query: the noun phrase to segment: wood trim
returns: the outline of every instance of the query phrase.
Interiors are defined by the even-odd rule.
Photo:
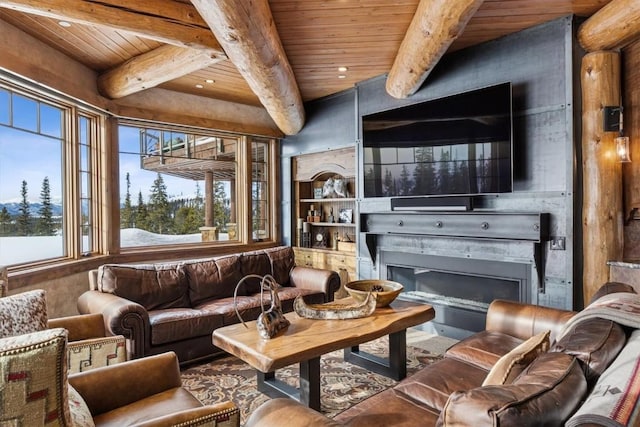
[[[619,259],[623,254],[622,183],[621,163],[617,161],[614,138],[618,136],[616,132],[603,132],[603,106],[620,104],[620,53],[608,51],[589,53],[583,57],[581,73],[582,93],[582,142],[583,200],[582,215],[583,237],[583,278],[584,304],[588,303],[593,295],[602,284],[608,281],[609,275],[608,261]]]
[[[450,46],[464,30],[469,21],[485,0],[421,0],[396,56],[386,82],[386,90],[388,94],[396,98],[405,98],[415,93]]]
[[[0,19],[0,44],[3,48],[0,58],[0,68],[12,74],[23,77],[72,98],[78,99],[99,108],[104,108],[108,106],[109,101],[98,95],[95,85],[97,74],[90,69],[66,56],[4,21]]]
[[[173,123],[243,134],[251,134],[274,137],[283,137],[281,133],[263,108],[225,101],[206,98],[194,95],[184,94],[159,88],[153,88],[113,101],[112,112],[118,116],[148,120],[165,123]]]

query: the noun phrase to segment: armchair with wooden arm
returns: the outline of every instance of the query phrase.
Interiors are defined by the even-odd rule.
[[[61,327],[67,330],[69,335],[68,352],[68,368],[71,373],[86,371],[98,367],[112,365],[127,360],[126,342],[123,336],[107,336],[102,315],[98,314],[78,315],[52,319],[47,318],[45,290],[33,290],[0,298],[0,338],[40,331],[49,328]]]

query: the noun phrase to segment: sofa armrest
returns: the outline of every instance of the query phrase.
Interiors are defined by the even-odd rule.
[[[334,271],[307,267],[295,266],[290,273],[290,286],[322,292],[325,294],[325,302],[333,301],[335,292],[340,288],[340,276]]]
[[[521,303],[513,301],[501,300],[495,300],[490,305],[487,313],[486,322],[486,331],[499,332],[525,340],[545,330],[551,330],[550,341],[553,343],[556,337],[568,320],[576,314],[572,311]]]
[[[51,319],[48,320],[48,328],[65,328],[68,332],[68,341],[75,341],[106,336],[105,335],[105,330],[104,319],[101,313],[95,313],[93,314],[84,314],[64,317]]]
[[[113,365],[99,368],[84,372],[69,375],[69,382],[83,398],[91,412],[95,416],[143,399],[173,388],[181,387],[180,373],[177,356],[172,352],[160,354]]]
[[[200,426],[207,425],[217,427],[240,427],[240,412],[233,402],[222,402],[216,404],[203,406],[198,408],[193,408],[179,411],[172,414],[136,423],[136,427],[149,427],[182,426]]]
[[[309,426],[320,427],[337,427],[342,425],[323,415],[319,412],[302,405],[298,402],[287,398],[275,398],[264,403],[253,412],[245,423],[244,427],[279,427],[283,426],[292,427],[305,427]]]
[[[145,356],[145,347],[147,342],[150,338],[150,326],[149,315],[145,308],[141,305],[121,297],[111,294],[98,291],[85,291],[78,299],[77,306],[79,313],[99,313],[103,315],[105,331],[109,335],[122,335],[131,341],[132,346],[130,350],[134,359]]]

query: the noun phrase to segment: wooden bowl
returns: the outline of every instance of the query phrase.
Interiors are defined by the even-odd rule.
[[[403,285],[397,282],[386,280],[358,280],[345,284],[345,289],[353,299],[360,303],[364,302],[369,292],[373,293],[377,300],[376,307],[384,307],[390,304],[403,290]]]

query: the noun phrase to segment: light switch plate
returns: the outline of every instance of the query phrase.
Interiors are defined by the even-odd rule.
[[[565,250],[566,248],[566,238],[564,237],[553,236],[550,240],[550,250]]]

